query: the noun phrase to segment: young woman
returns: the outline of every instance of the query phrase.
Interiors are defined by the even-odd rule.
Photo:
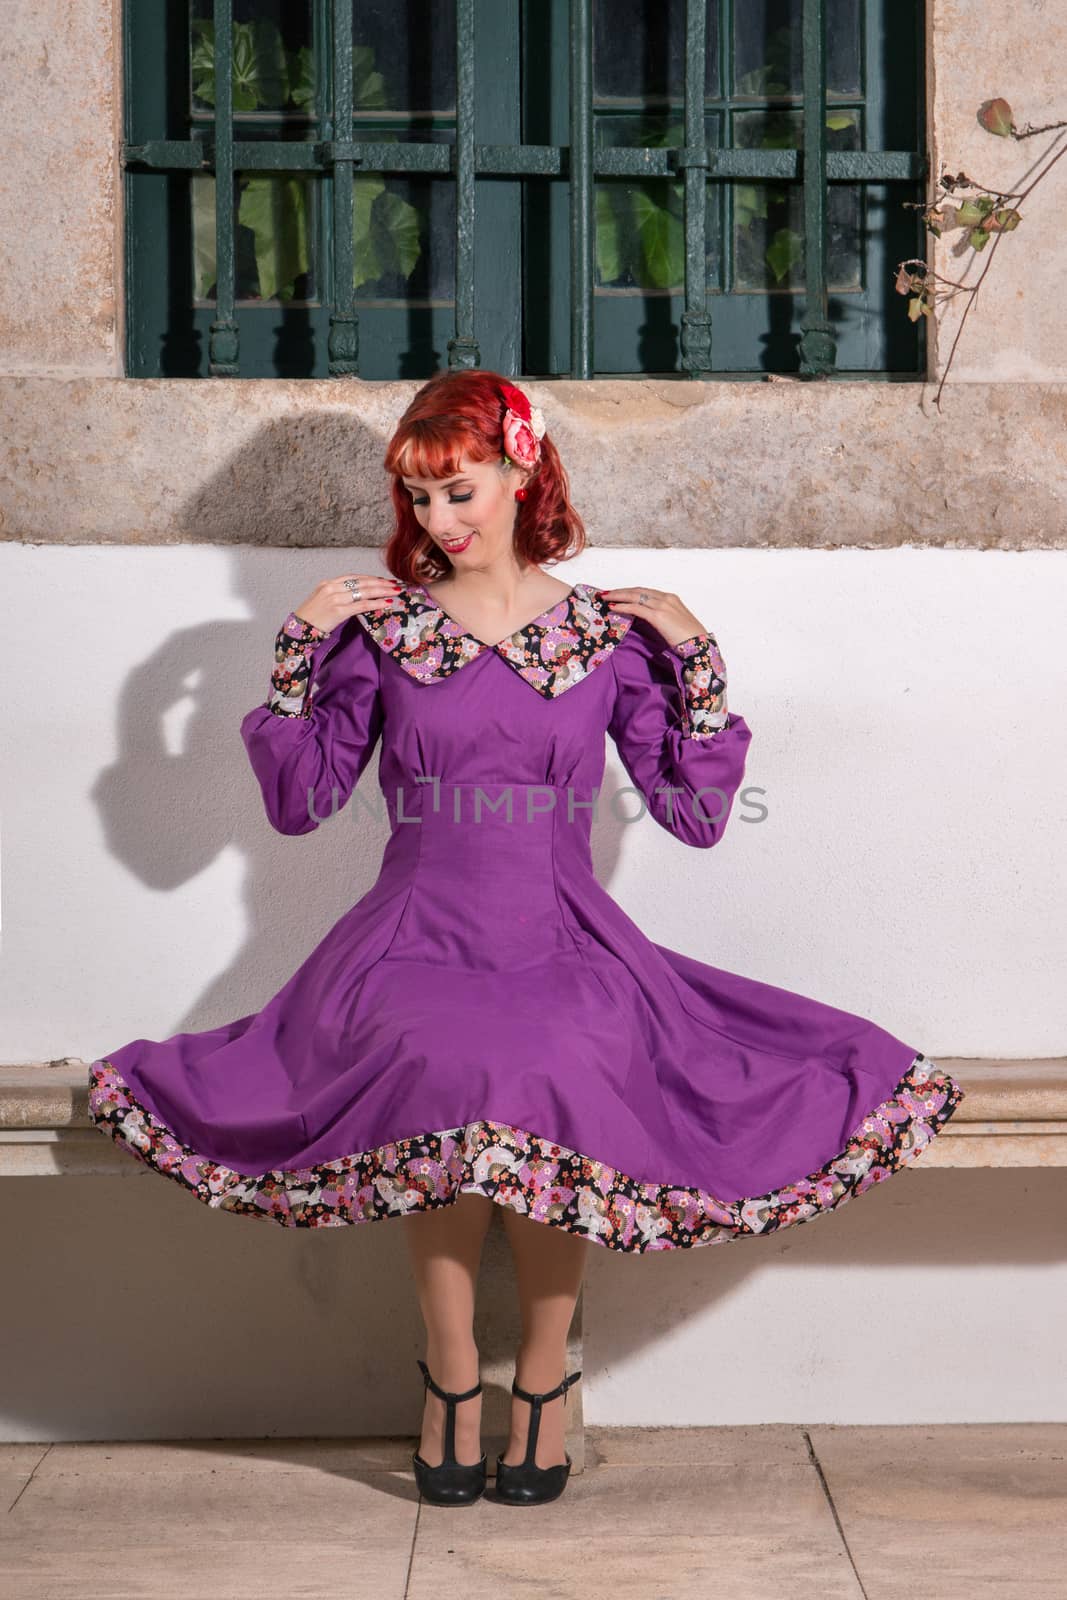
[[[497,1462],[497,1497],[515,1504],[541,1503],[562,1493],[572,1464],[564,1449],[566,1340],[590,1242],[629,1253],[716,1244],[801,1223],[836,1208],[917,1158],[961,1103],[962,1088],[924,1055],[867,1019],[653,944],[596,881],[589,850],[593,816],[609,807],[614,822],[650,817],[685,844],[705,850],[720,840],[743,778],[750,728],[726,703],[726,669],[715,638],[678,596],[658,588],[568,585],[544,569],[584,547],[560,455],[524,392],[490,371],[437,374],[415,395],[385,453],[396,520],[380,572],[327,577],[288,614],[277,636],[270,695],[240,725],[270,823],[284,834],[308,833],[347,802],[375,748],[391,828],[378,878],[262,1010],[207,1032],[128,1043],[90,1066],[90,1118],[104,1133],[213,1207],[307,1228],[402,1217],[427,1334],[426,1405],[415,1471],[421,1493],[439,1503],[470,1503],[486,1486],[473,1315],[478,1262],[492,1203],[499,1204],[516,1263],[522,1318],[509,1446]],[[606,733],[635,788],[601,798]]]

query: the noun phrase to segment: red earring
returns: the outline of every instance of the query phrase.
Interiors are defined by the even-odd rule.
[[[524,487],[520,487],[515,492],[515,499],[518,501],[525,501],[527,497],[527,489]]]

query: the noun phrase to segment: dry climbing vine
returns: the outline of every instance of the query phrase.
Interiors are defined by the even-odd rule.
[[[941,193],[927,203],[903,202],[920,211],[927,230],[938,238],[949,229],[966,229],[967,242],[977,252],[984,250],[992,238],[992,245],[977,281],[969,286],[944,277],[919,258],[899,262],[895,284],[897,292],[909,297],[908,314],[913,321],[921,315],[932,315],[936,304],[953,299],[958,292],[969,296],[933,402],[940,410],[940,399],[965,322],[990,267],[1002,235],[1015,229],[1023,217],[1017,206],[1028,197],[1066,151],[1067,144],[1061,145],[1024,190],[1003,191],[977,183],[962,172],[955,174],[942,173],[937,183]],[[1017,130],[1009,103],[1001,97],[983,103],[978,112],[978,123],[992,135],[1019,140],[1066,127],[1065,121]],[[958,205],[945,203],[961,194]]]

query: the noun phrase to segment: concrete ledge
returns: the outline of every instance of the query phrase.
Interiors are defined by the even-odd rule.
[[[949,1058],[938,1055],[935,1060],[955,1077],[966,1093],[955,1115],[917,1163],[923,1167],[1044,1167],[1067,1166],[1067,1057],[1021,1059]]]
[[[1067,466],[1067,383],[1018,380],[1010,358],[1004,375],[987,382],[953,378],[951,403],[934,413],[935,382],[811,381],[773,374],[711,382],[674,377],[522,380],[563,455],[593,550],[602,545],[664,550],[931,547],[1012,550],[1063,548]],[[219,551],[237,545],[327,550],[338,545],[379,550],[392,514],[382,462],[385,445],[419,385],[415,380],[137,378],[0,374],[0,539],[44,544],[146,546],[204,543]],[[602,485],[606,461],[617,467],[627,508],[622,519]],[[9,326],[22,328],[29,275],[14,273],[19,304]],[[931,494],[929,485],[965,479],[968,495]],[[709,487],[729,516],[707,516]],[[66,328],[79,298],[75,293],[58,321]],[[981,339],[971,338],[969,359],[981,358]],[[975,504],[996,508],[994,516],[974,517]]]
[[[937,1057],[937,1061],[964,1087],[966,1097],[947,1126],[921,1158],[922,1167],[1036,1167],[1067,1166],[1067,1057],[1024,1060]],[[0,1066],[0,1176],[82,1175],[151,1176],[150,1171],[89,1125],[87,1102],[88,1062],[68,1057],[52,1061]]]

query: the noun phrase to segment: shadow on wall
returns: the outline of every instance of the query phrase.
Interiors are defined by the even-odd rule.
[[[268,823],[238,729],[245,713],[268,698],[276,629],[323,576],[350,569],[355,551],[357,569],[382,570],[377,537],[392,516],[383,470],[373,485],[368,472],[346,470],[346,461],[380,458],[383,446],[353,416],[322,413],[266,426],[191,496],[181,515],[188,542],[233,547],[233,590],[252,612],[251,621],[212,620],[167,634],[152,655],[130,670],[117,706],[117,761],[101,772],[92,790],[111,852],[141,881],[157,891],[175,888],[204,871],[227,846],[236,846],[249,864],[245,884],[248,938],[237,956],[188,1007],[185,1016],[145,1025],[152,1038],[213,1027],[260,1008],[292,973],[334,922],[373,882],[388,830],[384,817],[379,840],[372,821],[356,824],[346,813],[305,838],[282,838]],[[168,742],[164,719],[184,701],[189,707],[179,751]],[[366,797],[375,781],[376,756],[356,792]],[[290,540],[299,547],[288,560],[270,546]],[[366,504],[352,505],[353,485]]]

